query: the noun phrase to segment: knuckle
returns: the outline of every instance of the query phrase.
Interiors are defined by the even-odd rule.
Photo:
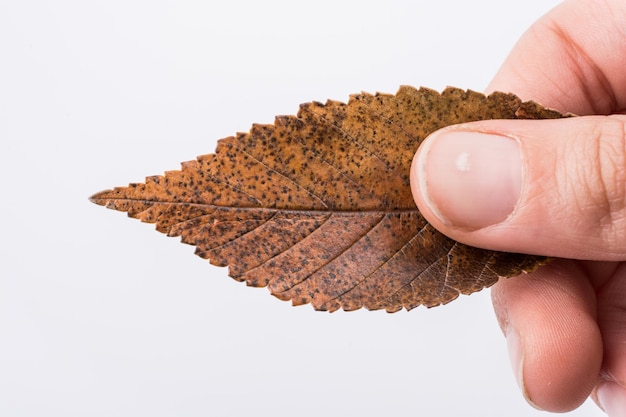
[[[588,144],[589,158],[585,157],[584,181],[585,187],[584,193],[591,197],[589,202],[598,227],[606,237],[623,238],[626,234],[625,228],[626,224],[626,119],[622,116],[607,116],[603,122],[595,125],[590,136],[585,139],[585,143]]]

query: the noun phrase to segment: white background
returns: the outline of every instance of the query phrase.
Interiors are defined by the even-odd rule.
[[[506,348],[492,312],[488,291],[461,298],[448,306],[388,314],[384,312],[320,313],[307,306],[295,308],[270,296],[266,289],[251,289],[226,277],[226,272],[193,255],[193,248],[161,235],[150,226],[87,202],[92,193],[179,167],[178,163],[214,150],[216,139],[247,130],[253,122],[271,123],[275,114],[294,114],[302,101],[340,99],[359,91],[395,92],[401,83],[440,89],[450,85],[482,91],[522,32],[557,1],[448,0],[428,1],[219,1],[46,1],[0,0],[0,170],[2,234],[0,272],[0,416],[370,416],[381,415],[450,416],[454,415],[511,416],[544,415],[524,403],[510,371]],[[590,401],[571,415],[603,415]]]

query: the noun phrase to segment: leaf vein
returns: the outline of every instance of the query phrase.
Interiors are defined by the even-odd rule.
[[[371,156],[383,164],[386,169],[386,172],[392,172],[406,184],[408,185],[406,173],[402,173],[392,168],[383,158],[361,142],[357,138],[350,134],[344,129],[337,125],[328,121],[323,115],[317,113],[311,109],[305,108],[305,111],[307,111],[312,115],[323,121],[323,123],[332,127],[338,131],[344,136],[349,139],[357,146],[362,149],[366,152]]]
[[[338,252],[331,257],[330,256],[327,262],[323,263],[317,268],[302,280],[298,282],[286,289],[276,293],[279,294],[290,290],[294,287],[304,282],[310,278],[322,269],[334,261],[338,259],[349,250],[352,248],[355,243],[366,237],[369,233],[374,228],[383,221],[385,216],[383,215],[376,223],[369,227],[367,231],[360,236],[359,236],[348,245],[347,245]],[[329,220],[331,216],[330,215]]]
[[[258,163],[264,167],[269,171],[274,173],[282,178],[286,179],[288,181],[293,184],[299,189],[303,189],[308,194],[312,197],[318,200],[324,207],[328,207],[327,203],[323,199],[317,195],[312,191],[300,184],[295,180],[291,178],[284,173],[280,172],[273,168],[272,168],[248,152],[244,149],[241,149],[241,152],[252,159],[254,161]]]

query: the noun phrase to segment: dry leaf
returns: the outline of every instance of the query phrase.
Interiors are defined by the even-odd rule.
[[[440,94],[432,90],[401,87],[397,94],[359,94],[351,96],[348,104],[332,101],[323,104],[315,102],[301,105],[297,116],[278,116],[274,125],[253,125],[251,132],[219,140],[216,152],[182,164],[182,170],[146,178],[145,184],[132,184],[95,194],[90,200],[155,225],[157,230],[170,236],[181,236],[183,242],[196,246],[196,254],[219,266],[229,266],[229,276],[253,286],[268,286],[272,294],[295,305],[310,303],[318,310],[386,309],[389,313],[422,305],[435,306],[492,285],[500,277],[511,277],[529,271],[547,260],[541,257],[483,250],[458,243],[442,235],[426,222],[415,206],[409,187],[409,167],[418,145],[429,133],[448,125],[484,119],[557,118],[564,116],[531,102],[523,102],[512,94],[495,93],[487,97],[479,93],[450,88]]]

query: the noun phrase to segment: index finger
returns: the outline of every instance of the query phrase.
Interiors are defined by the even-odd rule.
[[[535,100],[543,105],[565,112],[571,112],[579,115],[623,113],[626,109],[626,1],[589,1],[567,0],[555,8],[533,25],[520,39],[488,87],[488,93],[496,90],[515,93],[524,100]]]

